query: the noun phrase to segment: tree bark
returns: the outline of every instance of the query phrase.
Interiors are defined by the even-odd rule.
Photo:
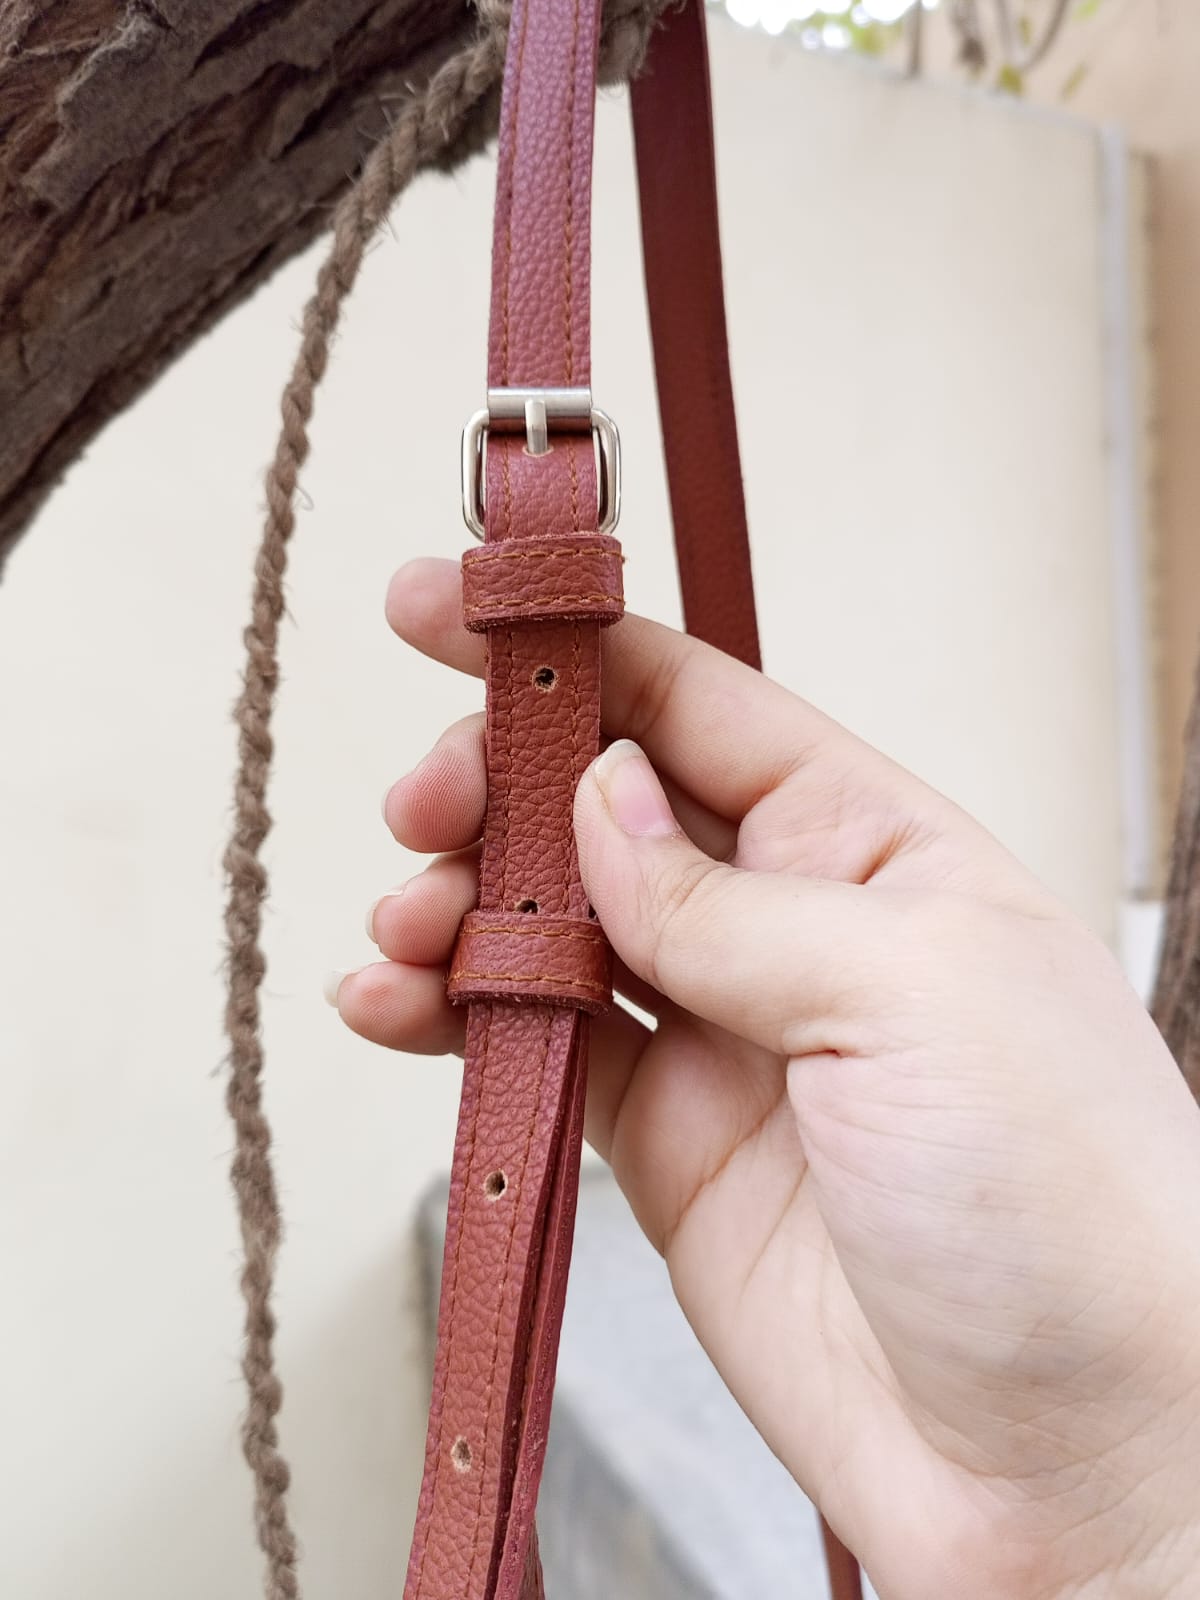
[[[406,95],[476,31],[479,14],[462,0],[12,0],[0,10],[0,562],[53,483],[107,419],[128,404],[173,357],[328,224],[332,207]],[[490,132],[496,106],[490,103],[464,138],[440,157],[447,164],[477,148]]]

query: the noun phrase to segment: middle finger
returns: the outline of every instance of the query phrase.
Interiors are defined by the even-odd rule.
[[[451,726],[415,768],[391,786],[384,800],[384,818],[396,841],[409,849],[425,853],[456,851],[467,848],[482,836],[487,794],[484,716],[474,713]],[[679,821],[693,841],[716,859],[729,859],[736,845],[737,829],[667,779],[667,792]]]

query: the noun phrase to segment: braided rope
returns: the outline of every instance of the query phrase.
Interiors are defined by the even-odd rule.
[[[239,735],[233,828],[224,859],[229,886],[225,922],[228,943],[227,1031],[230,1069],[226,1099],[236,1133],[232,1170],[244,1255],[240,1284],[245,1306],[243,1369],[248,1395],[241,1445],[254,1479],[257,1536],[266,1560],[264,1591],[268,1600],[297,1600],[296,1543],[285,1501],[291,1473],[279,1449],[276,1422],[283,1390],[274,1368],[275,1317],[271,1308],[275,1260],[283,1227],[270,1153],[271,1133],[262,1102],[263,1049],[260,1033],[260,988],[266,967],[259,936],[268,878],[259,854],[272,824],[265,797],[273,746],[269,723],[278,682],[278,633],[284,605],[284,578],[298,474],[309,453],[308,425],[344,300],[358,275],[366,247],[394,201],[420,167],[450,147],[476,109],[495,88],[502,65],[502,38],[486,30],[470,47],[444,65],[399,114],[387,138],[368,157],[359,180],[337,208],[331,247],[303,316],[301,346],[281,399],[282,427],[266,480],[267,513],[256,561],[250,622],[245,631],[246,665],[235,717]]]

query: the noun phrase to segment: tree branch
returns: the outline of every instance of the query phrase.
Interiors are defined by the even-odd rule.
[[[348,182],[411,90],[477,31],[476,13],[456,0],[64,0],[56,5],[22,0],[0,11],[0,561],[53,483],[105,421],[141,392],[172,358],[324,228]],[[496,107],[492,102],[439,161],[459,160],[489,135]]]

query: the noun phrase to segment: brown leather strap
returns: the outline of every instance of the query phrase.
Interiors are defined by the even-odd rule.
[[[551,432],[549,450],[534,456],[522,437],[492,432],[485,445],[485,553],[467,557],[472,622],[487,628],[487,802],[478,915],[466,923],[452,966],[452,994],[470,999],[464,1085],[453,1167],[431,1415],[406,1600],[531,1600],[541,1591],[532,1520],[542,1462],[573,1224],[585,1088],[587,1007],[604,1002],[608,979],[579,875],[571,824],[575,784],[598,749],[600,622],[613,620],[613,550],[597,538],[599,491],[590,433]],[[515,0],[502,99],[488,372],[489,388],[582,389],[590,384],[590,187],[599,0]],[[580,534],[589,552],[582,565],[567,547]],[[557,566],[554,604],[547,610],[546,573]]]
[[[686,631],[757,668],[761,661],[726,329],[707,50],[703,0],[689,0],[669,11],[652,38],[644,70],[631,87],[646,287]]]

